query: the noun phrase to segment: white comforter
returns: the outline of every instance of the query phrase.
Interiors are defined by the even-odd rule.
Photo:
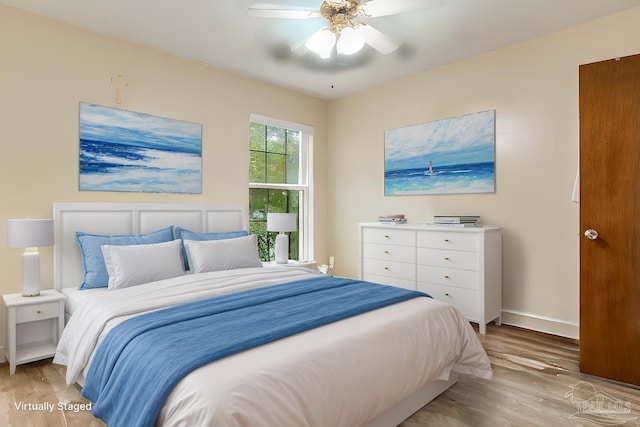
[[[453,307],[429,298],[416,298],[287,338],[214,362],[193,372],[181,381],[167,399],[158,420],[158,425],[175,426],[360,426],[383,413],[396,403],[435,379],[447,379],[451,371],[489,378],[491,373],[490,363],[471,326]],[[185,276],[110,292],[85,304],[74,313],[63,333],[54,362],[67,365],[67,383],[79,381],[97,345],[105,334],[117,324],[134,315],[191,300],[311,277],[314,273],[304,269],[290,268],[255,268]]]

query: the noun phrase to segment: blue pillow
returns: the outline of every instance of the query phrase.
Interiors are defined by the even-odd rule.
[[[239,231],[223,232],[200,233],[194,232],[180,227],[176,227],[176,238],[183,240],[194,240],[201,241],[226,239],[249,236],[246,230]],[[189,270],[187,254],[183,244],[183,249],[182,247],[185,271]]]
[[[135,235],[120,235],[112,236],[91,234],[80,232],[76,232],[76,239],[78,243],[82,257],[84,273],[79,289],[86,289],[107,287],[109,279],[108,274],[101,249],[101,245],[131,245],[161,243],[173,240],[173,226],[150,233]]]

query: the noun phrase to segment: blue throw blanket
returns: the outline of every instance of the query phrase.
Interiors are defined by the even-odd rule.
[[[426,294],[420,292],[348,279],[321,276],[314,278],[251,290],[197,301],[153,312],[130,319],[115,327],[98,347],[81,394],[94,402],[92,413],[112,427],[154,426],[163,403],[174,387],[181,379],[192,371],[215,360],[298,333],[372,310]]]

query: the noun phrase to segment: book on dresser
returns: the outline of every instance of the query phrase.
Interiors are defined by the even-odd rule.
[[[434,224],[466,224],[468,223],[475,224],[480,222],[480,217],[475,215],[457,216],[443,216],[436,215],[434,218]]]
[[[377,220],[381,223],[388,224],[405,224],[407,223],[407,219],[404,214],[396,214],[392,215],[379,216]]]
[[[482,225],[480,221],[480,217],[476,215],[464,215],[462,216],[434,216],[434,224],[439,226],[446,227],[455,227],[459,228],[470,227],[478,227]]]
[[[477,222],[471,222],[467,223],[435,223],[435,225],[443,227],[461,228],[470,227],[481,227],[482,225],[481,223]]]

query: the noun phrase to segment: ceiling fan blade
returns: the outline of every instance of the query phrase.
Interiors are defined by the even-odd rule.
[[[365,16],[372,17],[376,17],[397,14],[428,8],[439,6],[443,4],[445,0],[370,0],[361,5],[361,10],[364,12]]]
[[[362,35],[366,44],[367,44],[384,55],[391,53],[400,47],[400,43],[368,24],[362,24],[358,26],[358,30]]]
[[[300,19],[319,18],[321,17],[319,10],[310,10],[288,9],[276,9],[254,5],[247,10],[247,15],[251,17],[266,18]]]

